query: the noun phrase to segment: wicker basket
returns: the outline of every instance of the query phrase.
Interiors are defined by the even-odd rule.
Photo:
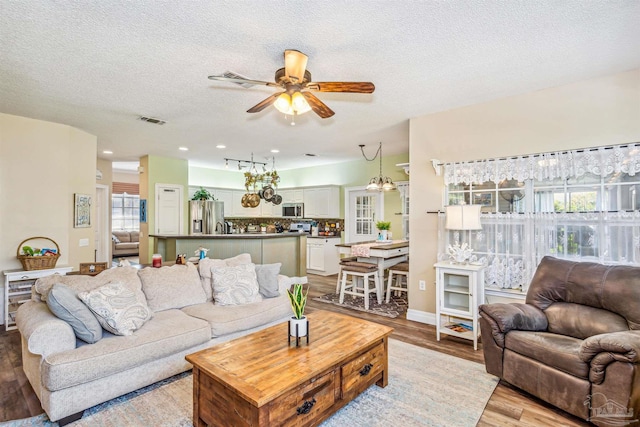
[[[20,243],[17,249],[17,259],[21,262],[23,269],[28,271],[33,270],[41,270],[54,268],[60,255],[60,250],[58,244],[52,239],[45,237],[33,237],[26,239]],[[37,256],[20,255],[20,251],[24,243],[30,240],[34,240],[36,239],[45,239],[51,241],[56,247],[57,251],[57,255]]]

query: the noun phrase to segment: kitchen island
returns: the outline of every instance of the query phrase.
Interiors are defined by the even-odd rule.
[[[202,247],[208,249],[207,257],[215,259],[222,259],[229,258],[242,253],[249,253],[253,262],[257,264],[263,264],[282,263],[281,274],[293,277],[306,276],[307,238],[306,233],[240,233],[238,234],[181,235],[150,235],[154,240],[154,253],[162,254],[163,260],[171,261],[175,260],[178,254],[186,254],[187,258],[194,257],[195,251]]]

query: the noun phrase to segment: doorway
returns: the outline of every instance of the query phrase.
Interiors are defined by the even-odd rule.
[[[380,192],[368,192],[362,187],[346,188],[345,195],[345,238],[348,243],[376,240],[378,233],[376,227],[376,221],[380,218],[384,218],[384,193]]]
[[[96,184],[95,218],[94,227],[94,236],[95,262],[109,262],[111,242],[110,235],[110,211],[109,186],[101,184]]]

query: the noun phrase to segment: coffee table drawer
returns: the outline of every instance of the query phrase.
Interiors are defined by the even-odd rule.
[[[358,394],[370,386],[373,382],[378,380],[378,375],[385,369],[386,361],[384,344],[380,343],[358,357],[342,366],[341,370],[342,374],[342,381],[341,386],[342,398],[347,398],[349,394],[353,393]]]
[[[318,420],[320,415],[333,406],[340,396],[339,380],[338,371],[334,370],[318,378],[315,378],[301,385],[294,390],[270,403],[268,411],[270,425],[293,426],[304,426],[313,424],[315,420]]]

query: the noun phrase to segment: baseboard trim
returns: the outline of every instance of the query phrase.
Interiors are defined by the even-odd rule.
[[[407,320],[415,321],[427,324],[434,325],[436,324],[436,317],[435,313],[431,313],[413,309],[407,309]]]

